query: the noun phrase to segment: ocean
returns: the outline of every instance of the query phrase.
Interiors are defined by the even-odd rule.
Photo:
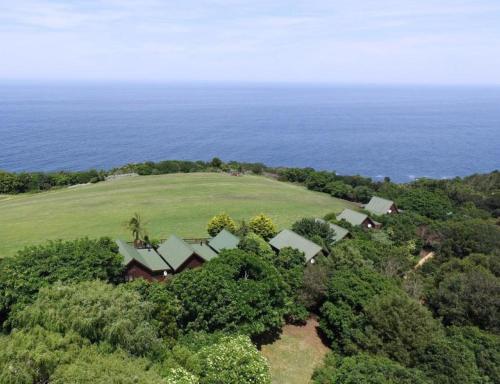
[[[420,177],[447,178],[500,169],[500,87],[359,86],[275,85],[154,84],[48,84],[0,83],[0,169],[11,171],[37,171],[106,169],[132,162],[153,161],[169,159],[208,160],[216,156],[226,161],[233,160],[264,163],[273,166],[313,167],[317,169],[334,170],[340,174],[359,174],[377,179],[388,176],[393,180],[404,182]]]

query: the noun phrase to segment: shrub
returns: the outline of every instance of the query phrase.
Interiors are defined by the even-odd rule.
[[[221,230],[225,229],[233,233],[236,231],[237,227],[235,222],[230,216],[225,213],[221,213],[221,214],[214,216],[209,222],[207,226],[207,231],[209,235],[213,237],[217,235]]]
[[[393,361],[383,357],[364,354],[360,354],[355,356],[342,358],[330,353],[325,359],[323,367],[319,368],[314,372],[313,379],[313,384],[358,384],[362,383],[377,384],[432,384],[421,371],[414,369],[406,368]]]
[[[251,219],[249,223],[249,227],[251,231],[260,236],[266,240],[268,240],[275,236],[277,231],[276,227],[271,218],[268,217],[263,214],[259,214]]]
[[[335,232],[331,227],[329,223],[318,221],[313,218],[304,218],[292,224],[292,230],[298,234],[318,243],[318,245],[328,249],[334,242]]]

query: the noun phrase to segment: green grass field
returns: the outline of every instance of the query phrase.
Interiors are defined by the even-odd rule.
[[[224,211],[237,220],[245,219],[262,212],[272,217],[280,228],[287,227],[299,218],[309,216],[322,216],[329,212],[340,212],[344,207],[351,206],[349,202],[332,198],[325,194],[308,191],[303,187],[258,176],[232,176],[225,174],[198,173],[132,177],[35,194],[26,194],[11,196],[0,195],[0,256],[11,256],[19,249],[27,245],[40,243],[50,239],[69,239],[86,236],[90,237],[109,236],[116,238],[131,239],[124,224],[137,211],[146,222],[150,238],[166,238],[172,232],[184,237],[206,237],[206,224],[213,215]]]

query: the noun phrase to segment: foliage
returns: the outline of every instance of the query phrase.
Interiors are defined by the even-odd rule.
[[[401,293],[394,292],[390,294],[378,296],[366,306],[365,312],[367,328],[365,328],[364,348],[374,353],[381,353],[404,365],[411,365],[415,359],[415,352],[426,347],[441,334],[440,324],[434,319],[426,308],[416,301]]]
[[[462,258],[472,253],[481,253],[488,254],[500,249],[500,227],[482,220],[476,219],[470,220],[452,221],[435,224],[432,228],[436,231],[437,235],[440,239],[440,252],[448,257],[455,256]]]
[[[58,281],[65,282],[75,282],[99,279],[107,281],[117,281],[121,279],[122,269],[122,257],[118,253],[118,247],[110,238],[102,238],[97,240],[81,239],[70,241],[61,241],[49,242],[45,245],[28,247],[18,252],[17,257],[7,259],[0,263],[0,322],[5,319],[14,303],[19,306],[32,301],[40,288]]]
[[[309,239],[309,240],[317,242],[321,246],[328,250],[333,244],[335,235],[335,231],[331,228],[330,224],[326,222],[318,221],[313,218],[304,218],[292,224],[292,230],[298,234]]]
[[[137,242],[143,237],[144,237],[146,233],[143,221],[141,217],[138,213],[135,213],[133,217],[128,221],[127,225],[127,229],[130,231],[135,242]]]
[[[58,333],[51,332],[36,326],[29,330],[20,330],[14,331],[8,336],[0,336],[0,383],[4,384],[21,384],[44,383],[48,382],[55,369],[60,365],[71,361],[79,354],[80,347],[86,343],[78,336],[74,333],[68,332],[64,336]]]
[[[260,236],[266,240],[268,240],[275,236],[277,231],[276,226],[272,220],[272,219],[263,214],[259,214],[251,219],[249,222],[249,229],[256,234]]]
[[[298,294],[298,302],[311,311],[315,312],[319,309],[326,299],[330,275],[328,269],[319,263],[312,264],[308,263],[304,271],[303,282]]]
[[[170,287],[180,301],[182,308],[182,314],[180,320],[181,325],[184,329],[198,331],[202,330],[210,332],[221,330],[228,332],[237,332],[253,336],[275,331],[281,326],[286,296],[283,281],[279,273],[273,265],[263,259],[240,250],[226,250],[213,260],[205,264],[203,268],[184,272],[174,277]]]
[[[499,333],[500,327],[498,320],[500,316],[500,279],[483,266],[472,263],[467,260],[456,260],[452,260],[442,265],[434,281],[434,286],[427,293],[429,305],[437,315],[443,318],[443,322],[448,325],[475,325],[483,329]]]
[[[159,323],[159,335],[164,338],[170,340],[176,339],[179,333],[177,322],[177,317],[181,309],[180,305],[176,297],[167,289],[163,283],[157,282],[150,282],[143,279],[138,279],[123,285],[127,289],[132,290],[140,294],[142,300],[150,303],[152,307],[151,317]]]
[[[450,338],[457,340],[458,343],[465,346],[474,353],[476,364],[482,375],[488,378],[492,383],[496,383],[500,382],[500,336],[487,333],[475,327],[447,327],[447,333]]]
[[[215,216],[211,219],[207,225],[207,231],[211,237],[215,236],[224,229],[228,230],[230,232],[234,233],[237,227],[235,222],[230,216],[225,213],[220,214]]]
[[[268,363],[251,342],[247,336],[224,337],[215,344],[204,347],[192,357],[193,371],[200,377],[200,384],[267,384],[271,382],[270,379]]]
[[[161,384],[165,383],[164,379],[156,372],[148,369],[149,363],[143,359],[131,358],[124,353],[119,351],[112,353],[103,353],[94,347],[85,347],[81,352],[77,358],[70,362],[60,365],[54,372],[49,383],[58,384],[76,383],[87,384],[107,384],[111,382],[123,384]],[[177,384],[182,384],[186,382],[176,378],[174,381],[167,381],[168,383]],[[193,380],[191,383],[196,384]]]
[[[365,354],[360,354],[350,357],[342,358],[330,353],[325,360],[323,367],[316,370],[313,376],[313,383],[316,384],[422,384],[431,384],[431,382],[425,377],[423,373],[415,369],[410,369],[386,358],[382,357]]]
[[[99,281],[94,281],[70,285],[55,284],[41,289],[36,300],[13,317],[12,321],[16,327],[29,328],[39,326],[54,332],[74,332],[94,343],[105,343],[114,348],[120,347],[134,355],[143,356],[147,355],[154,356],[161,352],[162,344],[159,336],[159,323],[152,320],[153,306],[148,302],[142,301],[139,294],[123,287],[115,287]]]
[[[424,372],[431,379],[432,383],[439,384],[453,384],[457,383],[474,384],[483,382],[480,373],[476,364],[474,354],[462,344],[456,340],[445,338],[438,338],[428,345],[419,353],[417,367]]]
[[[415,213],[434,219],[446,219],[452,211],[452,204],[446,195],[438,191],[433,192],[423,188],[413,188],[406,191],[396,199],[396,202],[401,209],[413,211]]]
[[[250,231],[246,236],[241,239],[238,245],[238,248],[246,252],[255,254],[267,260],[272,262],[275,257],[275,253],[269,244],[260,236]]]

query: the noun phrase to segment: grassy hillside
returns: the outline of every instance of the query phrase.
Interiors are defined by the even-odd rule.
[[[320,215],[334,211],[340,211],[351,203],[332,198],[325,194],[308,191],[303,187],[256,176],[237,177],[224,174],[199,173],[133,177],[90,185],[86,185],[30,195],[0,196],[0,257],[13,255],[16,250],[26,245],[39,243],[49,239],[68,239],[85,236],[94,237],[105,235],[130,239],[124,223],[137,211],[146,221],[151,238],[164,238],[173,233],[186,237],[206,237],[205,224],[215,214],[225,211],[235,219],[247,219],[260,212],[270,215],[280,227],[288,226],[300,217]]]

